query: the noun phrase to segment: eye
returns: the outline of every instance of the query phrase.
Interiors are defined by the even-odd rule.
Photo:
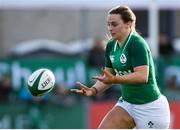
[[[117,22],[107,22],[107,26],[109,27],[112,26],[110,27],[114,27],[118,26],[118,23]]]
[[[118,24],[114,22],[113,22],[110,24],[114,27],[118,26]]]

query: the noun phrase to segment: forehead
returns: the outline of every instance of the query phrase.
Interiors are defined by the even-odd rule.
[[[107,17],[107,21],[110,22],[114,22],[121,21],[122,20],[120,15],[118,14],[109,14]]]

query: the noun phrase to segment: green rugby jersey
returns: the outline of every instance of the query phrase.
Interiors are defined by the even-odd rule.
[[[115,71],[117,75],[123,75],[128,74],[133,72],[133,68],[143,65],[148,65],[149,67],[149,73],[148,82],[145,84],[134,84],[136,85],[128,84],[122,84],[121,87],[122,98],[128,102],[134,104],[142,104],[150,102],[156,100],[161,94],[157,85],[157,83],[155,77],[155,72],[153,60],[150,49],[149,49],[148,45],[144,39],[140,36],[132,32],[131,32],[122,47],[120,47],[116,40],[110,40],[107,45],[106,48],[106,57],[105,66],[109,68],[111,68]]]

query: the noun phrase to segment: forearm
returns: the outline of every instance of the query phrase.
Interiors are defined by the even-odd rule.
[[[112,86],[108,84],[104,84],[103,82],[98,81],[91,87],[95,87],[96,88],[98,93],[102,93],[103,92],[107,89],[111,87]]]

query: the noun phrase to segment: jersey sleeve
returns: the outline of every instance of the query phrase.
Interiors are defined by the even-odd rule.
[[[138,66],[145,65],[149,65],[149,55],[150,51],[148,46],[147,44],[143,39],[137,38],[136,40],[135,38],[133,44],[131,44],[130,53],[131,57],[131,61],[133,68]]]
[[[110,59],[110,55],[109,54],[112,48],[112,46],[110,42],[108,42],[106,46],[105,55],[105,67],[112,68],[112,64]]]

